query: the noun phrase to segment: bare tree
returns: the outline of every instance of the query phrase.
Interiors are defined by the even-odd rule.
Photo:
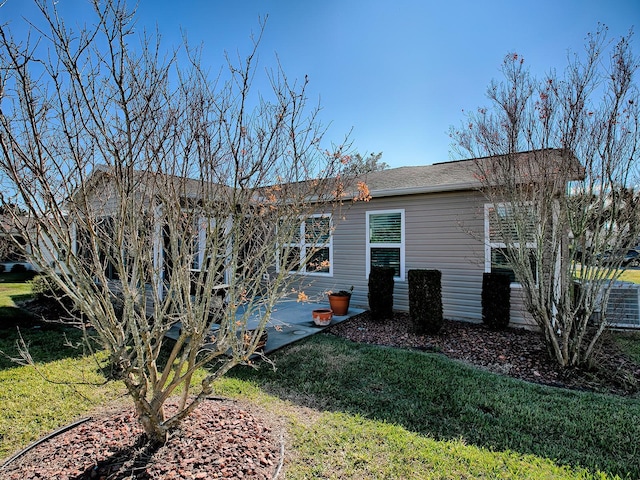
[[[451,131],[457,151],[474,157],[493,156],[476,162],[478,176],[487,199],[487,212],[491,231],[485,241],[500,248],[492,249],[492,264],[503,264],[514,271],[522,290],[527,308],[544,334],[550,354],[563,366],[581,365],[589,360],[608,322],[605,307],[626,249],[636,244],[640,230],[638,196],[632,189],[638,181],[639,97],[634,79],[639,63],[631,48],[631,34],[614,43],[608,42],[605,27],[588,36],[584,55],[571,55],[563,77],[552,72],[541,79],[535,79],[525,67],[523,59],[516,54],[507,54],[502,69],[504,81],[491,83],[486,93],[493,107],[468,114],[463,128]]]
[[[357,153],[350,157],[350,160],[348,166],[345,170],[345,174],[355,176],[363,175],[370,172],[379,171],[387,169],[389,166],[386,162],[382,161],[381,162],[382,152],[376,153],[371,153],[365,157],[361,153]]]
[[[339,216],[330,216],[349,190],[340,174],[347,162],[344,144],[325,151],[321,147],[324,132],[317,119],[318,108],[307,108],[305,84],[290,83],[280,67],[268,73],[271,89],[260,95],[252,93],[258,40],[247,58],[226,58],[226,67],[212,82],[199,52],[186,47],[169,54],[162,53],[157,38],[135,36],[133,18],[122,1],[93,1],[96,23],[76,31],[66,26],[52,1],[36,0],[45,26],[31,29],[31,37],[18,41],[7,26],[0,26],[0,165],[3,205],[17,204],[27,212],[12,219],[28,241],[31,261],[69,298],[82,316],[79,327],[88,322],[130,395],[149,440],[164,443],[168,433],[212,391],[212,383],[236,364],[250,363],[276,302],[291,292],[292,270],[327,267],[322,248]],[[164,407],[168,397],[182,391],[178,412],[167,416]],[[194,372],[207,364],[209,373],[200,385],[190,385]],[[176,341],[166,339],[170,330],[177,333]]]

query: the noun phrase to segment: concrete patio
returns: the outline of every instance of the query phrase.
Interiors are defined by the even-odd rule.
[[[365,311],[364,309],[354,308],[349,308],[347,315],[339,316],[334,315],[329,326],[324,327],[316,326],[312,319],[312,311],[321,308],[329,308],[328,304],[300,302],[293,300],[285,300],[277,304],[267,325],[266,330],[268,337],[263,353],[267,354],[287,345],[322,331],[330,326],[344,321]],[[258,326],[259,318],[257,312],[254,317],[250,318],[248,324],[248,330]],[[179,327],[175,326],[167,333],[167,337],[177,340],[179,333]],[[238,311],[237,316],[242,317],[243,311]]]

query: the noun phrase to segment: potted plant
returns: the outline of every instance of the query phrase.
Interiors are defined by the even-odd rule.
[[[350,286],[352,287],[348,290],[341,290],[337,292],[328,292],[328,296],[331,309],[335,315],[339,316],[346,315],[348,311],[349,307],[350,300],[354,286]]]
[[[328,326],[331,322],[332,317],[333,313],[331,309],[316,309],[312,311],[312,317],[315,325],[323,327]]]

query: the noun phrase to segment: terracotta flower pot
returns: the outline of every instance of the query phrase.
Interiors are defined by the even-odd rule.
[[[328,294],[331,309],[335,315],[340,316],[346,315],[348,312],[350,301],[351,295],[344,295]]]
[[[332,309],[317,309],[312,311],[312,317],[315,324],[319,326],[327,326],[330,324],[333,314]]]

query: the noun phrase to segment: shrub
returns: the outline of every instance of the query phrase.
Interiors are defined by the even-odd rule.
[[[39,275],[31,281],[33,297],[34,301],[39,304],[44,313],[47,318],[64,315],[71,311],[73,303],[69,297],[45,275]]]
[[[369,277],[368,286],[369,291],[368,296],[371,318],[375,320],[381,320],[393,317],[393,297],[395,269],[391,267],[372,267]]]
[[[511,280],[509,274],[499,273],[483,273],[482,298],[482,318],[484,323],[492,330],[500,330],[508,327],[510,320],[510,284]]]
[[[10,271],[12,272],[10,273],[26,273],[27,271],[27,269],[25,265],[20,263],[17,263],[13,265]]]
[[[409,301],[410,318],[416,333],[437,334],[443,325],[443,313],[441,283],[441,272],[438,270],[409,270],[408,275]]]
[[[4,273],[6,269],[6,266],[4,264],[0,264],[0,273]]]
[[[52,285],[47,277],[43,275],[39,275],[33,279],[31,283],[33,296],[35,300],[39,301],[43,301],[46,299],[50,299],[55,293],[55,289]]]

